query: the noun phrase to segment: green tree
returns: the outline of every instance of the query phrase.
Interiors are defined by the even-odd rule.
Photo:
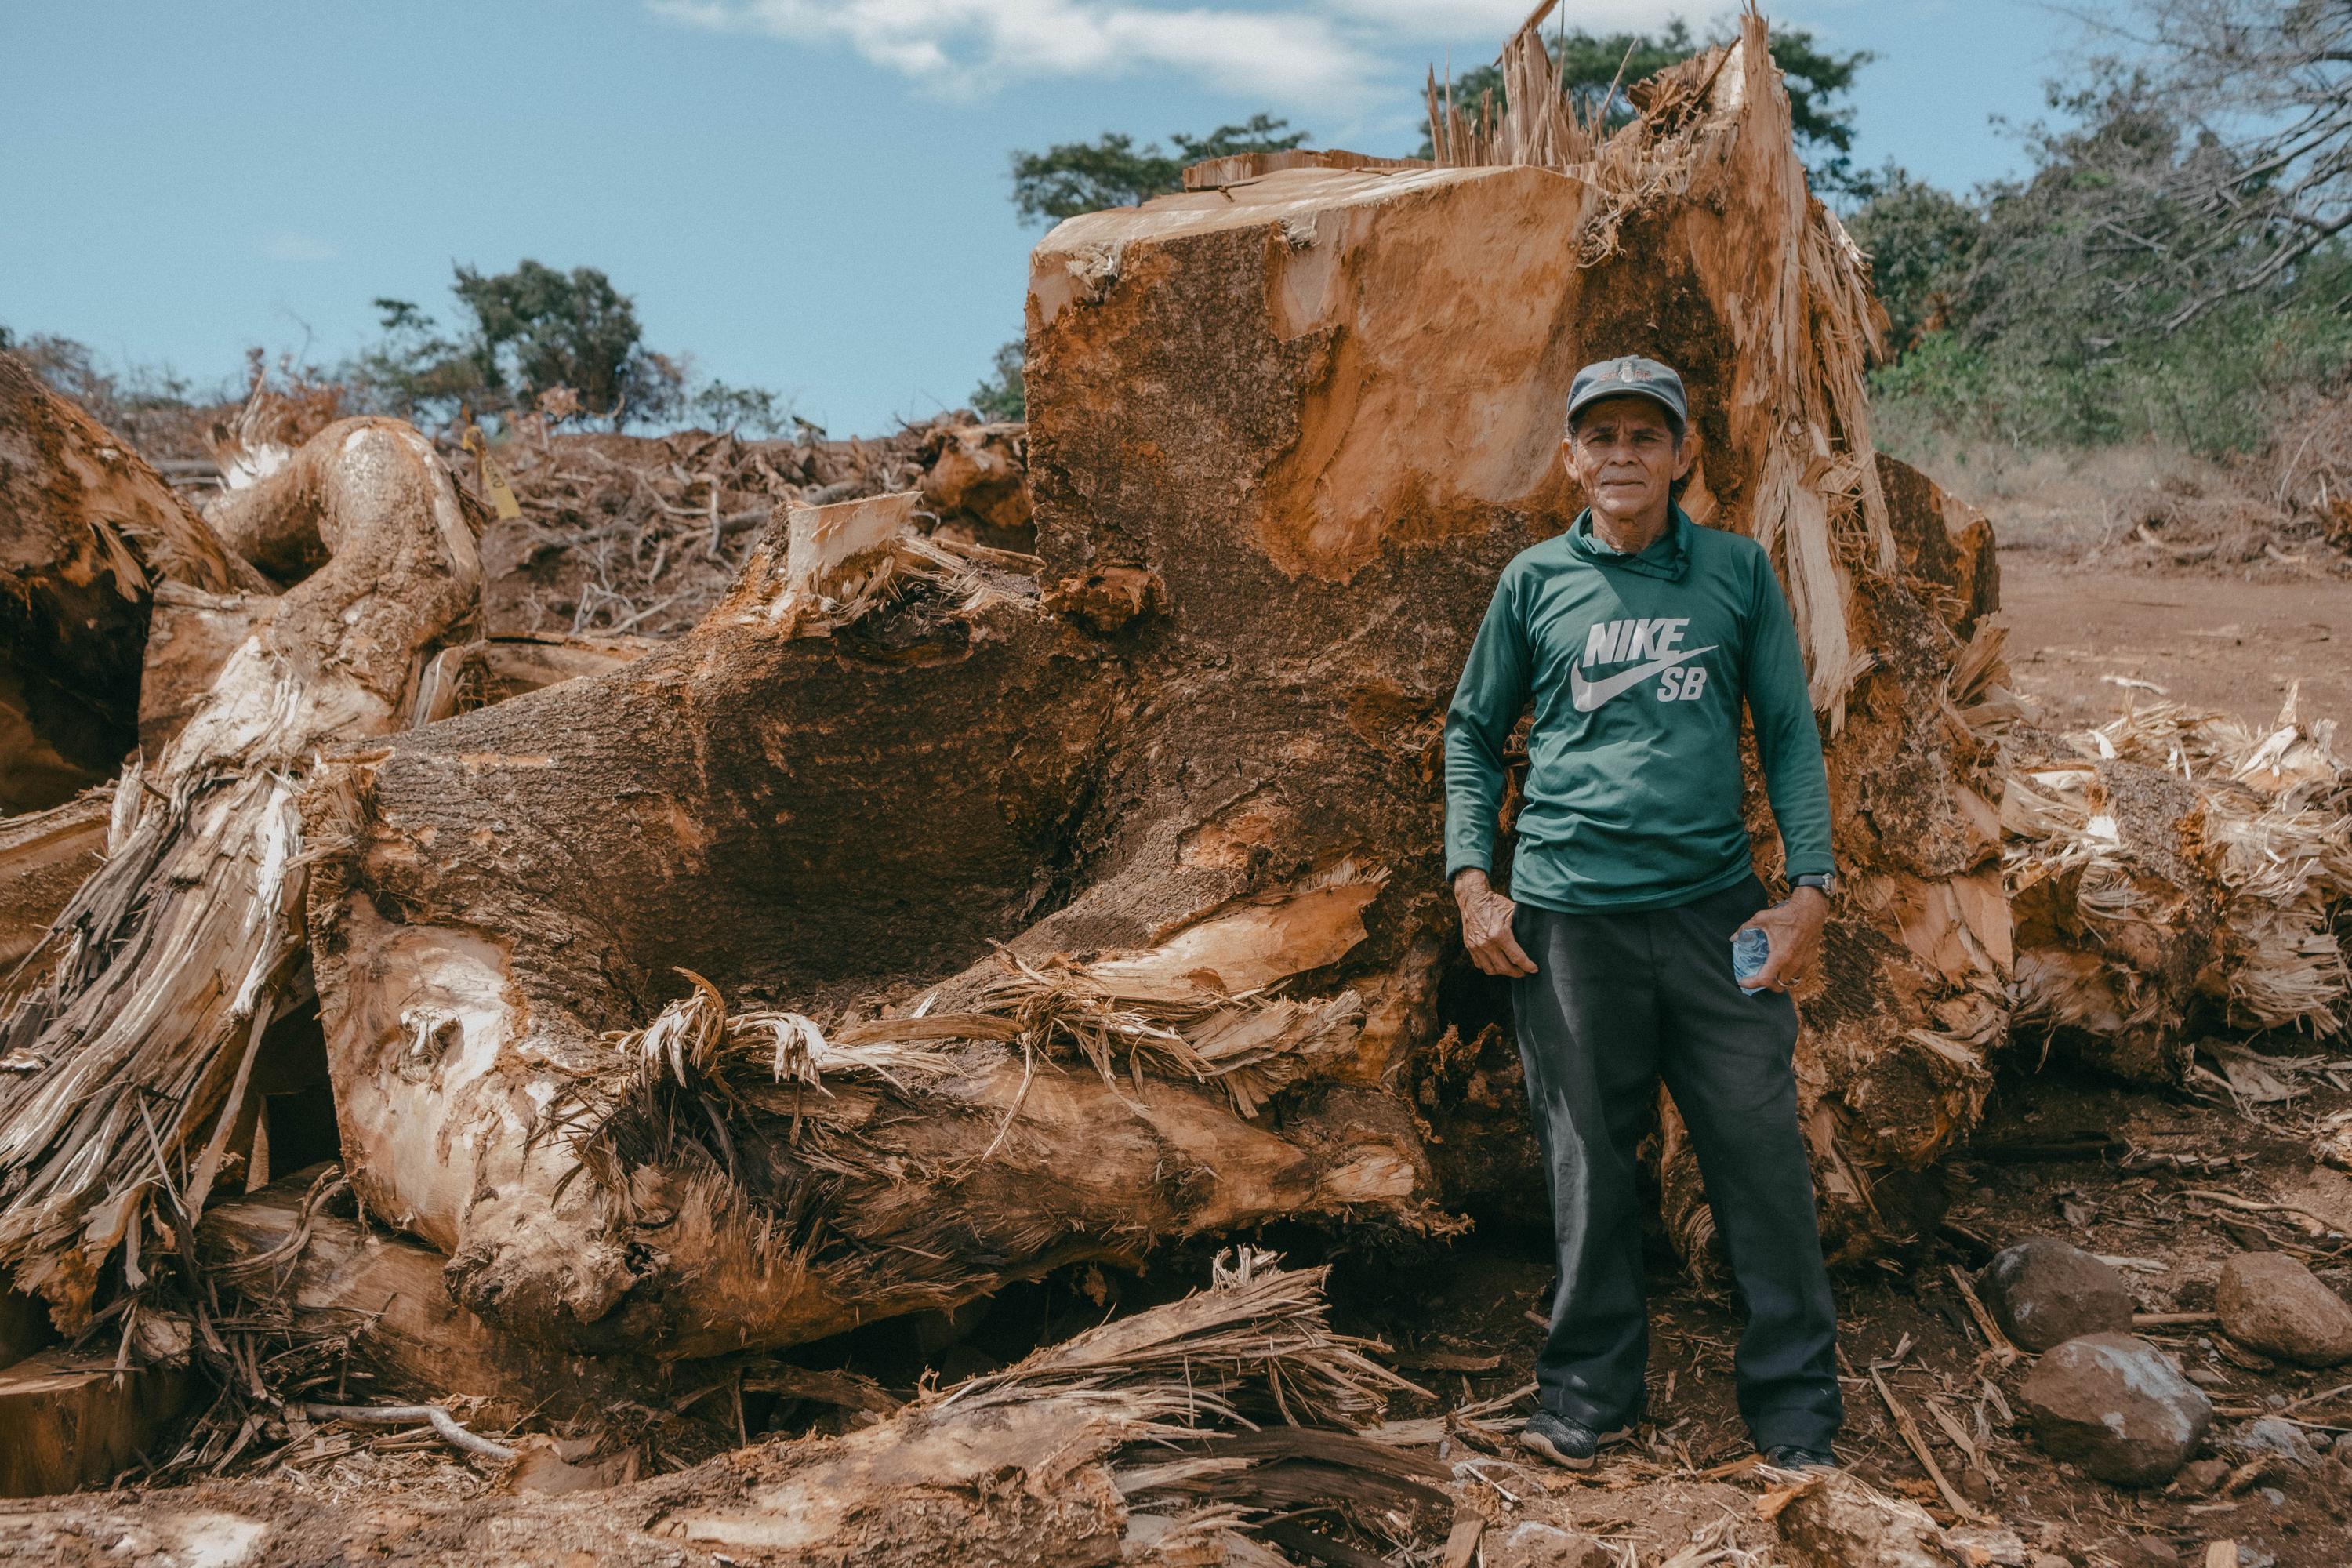
[[[567,273],[527,258],[509,272],[491,274],[459,265],[451,287],[468,322],[447,332],[414,300],[377,298],[383,337],[351,361],[344,373],[368,405],[407,417],[450,417],[461,405],[492,415],[528,409],[555,387],[570,388],[591,416],[610,419],[616,429],[634,422],[659,423],[692,412],[740,416],[746,396],[772,395],[720,387],[713,403],[709,387],[689,394],[684,364],[645,345],[633,302],[600,269],[583,266]]]
[[[646,350],[632,299],[621,293],[600,268],[580,267],[567,274],[527,258],[512,271],[488,276],[464,265],[457,268],[453,291],[476,321],[468,350],[487,389],[524,405],[558,385],[571,388],[588,409],[623,422],[632,416],[656,420],[673,411],[680,379],[674,365]]]
[[[711,429],[751,434],[762,438],[777,438],[793,426],[797,419],[792,397],[764,387],[737,387],[714,378],[698,384],[684,399],[686,411],[695,421]]]
[[[380,296],[371,302],[379,313],[380,339],[355,356],[344,368],[341,377],[359,389],[362,405],[414,421],[429,413],[451,415],[461,403],[484,405],[488,389],[479,363],[462,342],[443,335],[430,315],[414,301]]]
[[[1864,50],[1841,54],[1821,48],[1809,30],[1775,28],[1769,34],[1772,53],[1785,78],[1796,141],[1817,189],[1843,194],[1867,194],[1867,176],[1857,176],[1851,165],[1854,110],[1845,100],[1859,71],[1876,57]],[[1629,121],[1634,113],[1626,88],[1692,55],[1701,47],[1685,23],[1676,18],[1654,32],[1596,34],[1579,27],[1554,38],[1548,46],[1567,93],[1587,122],[1598,117],[1612,130]],[[1453,103],[1470,116],[1489,98],[1497,114],[1507,105],[1500,68],[1491,63],[1466,71],[1450,82]],[[1417,155],[1431,156],[1433,150],[1425,135]],[[1709,42],[1724,43],[1731,35],[1720,31]]]
[[[1968,268],[1984,221],[1979,212],[1965,201],[1891,164],[1870,178],[1874,192],[1846,221],[1853,237],[1870,257],[1874,288],[1889,316],[1888,349],[1896,356],[1915,346],[1925,334],[1951,325],[1954,293]]]
[[[986,419],[996,421],[1017,421],[1025,419],[1024,343],[1017,338],[1000,346],[992,358],[992,373],[975,388],[971,399],[973,408]]]
[[[2221,244],[2200,229],[2191,191],[2230,184],[2240,152],[2181,119],[2172,96],[2145,74],[2093,71],[2086,81],[2051,89],[2055,120],[2027,132],[2031,174],[1981,189],[1970,212],[1937,192],[1893,186],[1855,215],[1856,238],[1877,256],[1883,297],[1913,311],[1916,331],[1902,358],[1873,377],[1885,429],[1916,433],[1895,443],[1920,451],[1949,439],[2034,447],[2142,440],[2217,454],[2259,447],[2277,414],[2313,389],[2337,384],[2352,363],[2352,252],[2328,240],[2250,283],[2277,252],[2273,229],[2252,224]]]
[[[1286,121],[1260,113],[1241,124],[1221,126],[1203,136],[1172,135],[1173,152],[1165,151],[1155,142],[1138,147],[1130,135],[1108,132],[1095,142],[1055,144],[1042,153],[1015,152],[1012,157],[1013,201],[1023,220],[1034,223],[1057,220],[1113,206],[1131,205],[1181,189],[1182,169],[1192,163],[1245,153],[1286,151],[1303,145],[1309,133],[1289,131]]]

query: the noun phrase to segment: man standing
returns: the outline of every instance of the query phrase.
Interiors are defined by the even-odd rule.
[[[1445,720],[1446,858],[1470,954],[1481,971],[1509,977],[1517,1038],[1555,1217],[1559,1281],[1538,1370],[1541,1405],[1521,1440],[1542,1456],[1580,1469],[1643,1416],[1648,1337],[1634,1153],[1662,1077],[1688,1128],[1720,1237],[1748,1313],[1736,1361],[1738,1404],[1759,1451],[1791,1469],[1829,1464],[1843,1410],[1836,1376],[1834,1306],[1823,1264],[1791,1063],[1798,1019],[1785,988],[1812,965],[1834,883],[1822,753],[1789,609],[1765,551],[1747,537],[1695,526],[1673,500],[1690,463],[1685,392],[1675,371],[1630,356],[1585,367],[1571,384],[1562,455],[1589,503],[1565,533],[1524,551],[1504,569]],[[1752,721],[1792,892],[1772,905],[1751,867],[1738,743],[1743,700]],[[1507,737],[1532,700],[1533,720],[1507,897],[1490,885]],[[1743,989],[1733,970],[1732,939],[1750,926],[1767,933],[1769,956]]]

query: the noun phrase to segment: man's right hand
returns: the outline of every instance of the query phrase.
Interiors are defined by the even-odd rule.
[[[1454,889],[1463,924],[1465,947],[1475,966],[1484,973],[1503,977],[1521,977],[1537,973],[1537,967],[1517,941],[1512,927],[1517,906],[1514,900],[1492,889],[1485,870],[1464,868],[1454,879]]]

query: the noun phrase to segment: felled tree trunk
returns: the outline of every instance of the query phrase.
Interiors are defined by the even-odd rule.
[[[393,728],[411,698],[425,658],[478,611],[481,579],[472,535],[451,482],[420,435],[395,421],[360,419],[332,425],[221,513],[229,536],[299,582],[279,596],[252,595],[234,607],[248,626],[170,743],[119,784],[107,864],[79,890],[34,962],[45,974],[0,1023],[0,1049],[16,1069],[0,1081],[0,1264],[48,1300],[60,1329],[79,1329],[118,1248],[123,1282],[137,1287],[154,1254],[201,1210],[225,1153],[216,1114],[239,1094],[272,1015],[288,1005],[303,961],[304,848],[294,803],[298,775],[322,744]]]
[[[310,805],[313,839],[349,847],[320,866],[313,889],[313,942],[348,1167],[370,1210],[447,1250],[460,1300],[505,1328],[589,1349],[652,1344],[685,1355],[819,1337],[876,1315],[948,1304],[1075,1256],[1132,1256],[1159,1237],[1366,1205],[1419,1215],[1415,1140],[1401,1105],[1361,1093],[1275,1125],[1237,1117],[1223,1088],[1128,1079],[1127,1038],[1114,1038],[1118,1082],[1087,1064],[1072,1042],[1138,1006],[1207,1018],[1223,993],[1328,963],[1352,944],[1377,880],[1337,867],[1290,901],[1236,909],[1228,923],[1099,979],[1050,971],[1016,998],[992,994],[993,960],[947,986],[932,1017],[850,1026],[849,998],[944,978],[1053,906],[1080,872],[1129,668],[1117,648],[1042,611],[1031,583],[980,566],[946,580],[900,566],[898,602],[834,629],[804,621],[782,539],[763,544],[733,596],[692,634],[614,675],[573,681],[469,714],[354,760]],[[730,997],[768,995],[827,1019],[828,1040],[779,1013],[730,1025],[701,991],[646,1033],[602,1037],[650,1019],[691,968]],[[1241,1008],[1328,1053],[1351,1037],[1362,1004],[1341,996],[1314,1009]],[[1130,885],[1121,930],[1140,947],[1160,890]],[[1171,926],[1245,886],[1204,873]],[[1067,908],[1022,943],[1039,957],[1087,943],[1054,933]],[[854,504],[799,515],[803,535],[855,519]]]
[[[1585,157],[1412,170],[1298,167],[1062,225],[1032,259],[1029,449],[1041,563],[910,532],[905,497],[798,512],[766,534],[730,597],[682,639],[620,670],[524,696],[349,756],[309,799],[312,944],[350,1170],[371,1211],[447,1250],[458,1299],[502,1329],[585,1350],[635,1344],[685,1356],[811,1339],[877,1315],[949,1304],[1063,1262],[1285,1216],[1440,1228],[1483,1167],[1429,1160],[1432,1137],[1525,1136],[1517,1102],[1461,1117],[1424,1058],[1466,983],[1440,858],[1439,721],[1497,572],[1574,510],[1555,455],[1567,378],[1585,360],[1637,350],[1678,363],[1693,384],[1705,458],[1689,499],[1701,521],[1765,541],[1788,580],[1828,730],[1841,853],[1854,879],[1806,1013],[1805,1105],[1832,1234],[1855,1250],[1901,1226],[1881,1200],[1973,1125],[2002,1027],[2006,940],[1986,740],[1999,662],[1981,531],[1924,502],[1898,536],[1870,447],[1860,380],[1869,310],[1862,260],[1804,188],[1778,77],[1758,26],[1649,86],[1645,119]]]
[[[456,1501],[419,1489],[395,1509],[355,1507],[323,1491],[248,1482],[0,1507],[0,1552],[11,1560],[91,1565],[121,1562],[118,1545],[166,1561],[308,1562],[365,1552],[412,1563],[760,1563],[922,1568],[946,1562],[983,1562],[1010,1568],[1207,1568],[1213,1564],[1281,1565],[1261,1532],[1331,1563],[1382,1560],[1367,1548],[1434,1545],[1453,1515],[1445,1465],[1350,1433],[1400,1382],[1324,1323],[1320,1270],[1285,1271],[1247,1258],[1213,1289],[1045,1349],[1008,1370],[931,1395],[844,1436],[756,1445],[672,1476],[583,1495]]]

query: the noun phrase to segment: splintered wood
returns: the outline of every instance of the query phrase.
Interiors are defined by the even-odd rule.
[[[2293,693],[2273,724],[2253,727],[2167,702],[2146,703],[2095,729],[2064,736],[2021,735],[2002,808],[2006,880],[2018,927],[2019,1021],[2053,1033],[2079,1055],[2131,1078],[2177,1084],[2190,1076],[2192,1049],[2206,1026],[2331,1031],[2346,1021],[2352,981],[2334,928],[2337,913],[2352,898],[2352,775],[2333,753],[2334,722],[2305,721]]]
[[[356,419],[328,427],[272,477],[233,496],[215,515],[226,536],[256,554],[329,555],[227,654],[201,705],[155,760],[133,765],[116,795],[107,864],[75,893],[34,959],[48,968],[0,1023],[0,1055],[33,1065],[0,1079],[0,1265],[47,1300],[61,1328],[79,1329],[118,1251],[127,1286],[142,1284],[142,1246],[168,1252],[201,1211],[225,1153],[215,1119],[235,1109],[270,1019],[289,1007],[307,971],[303,932],[306,877],[294,776],[323,744],[383,732],[400,721],[417,662],[479,605],[480,565],[455,490],[423,437],[396,422]]]

